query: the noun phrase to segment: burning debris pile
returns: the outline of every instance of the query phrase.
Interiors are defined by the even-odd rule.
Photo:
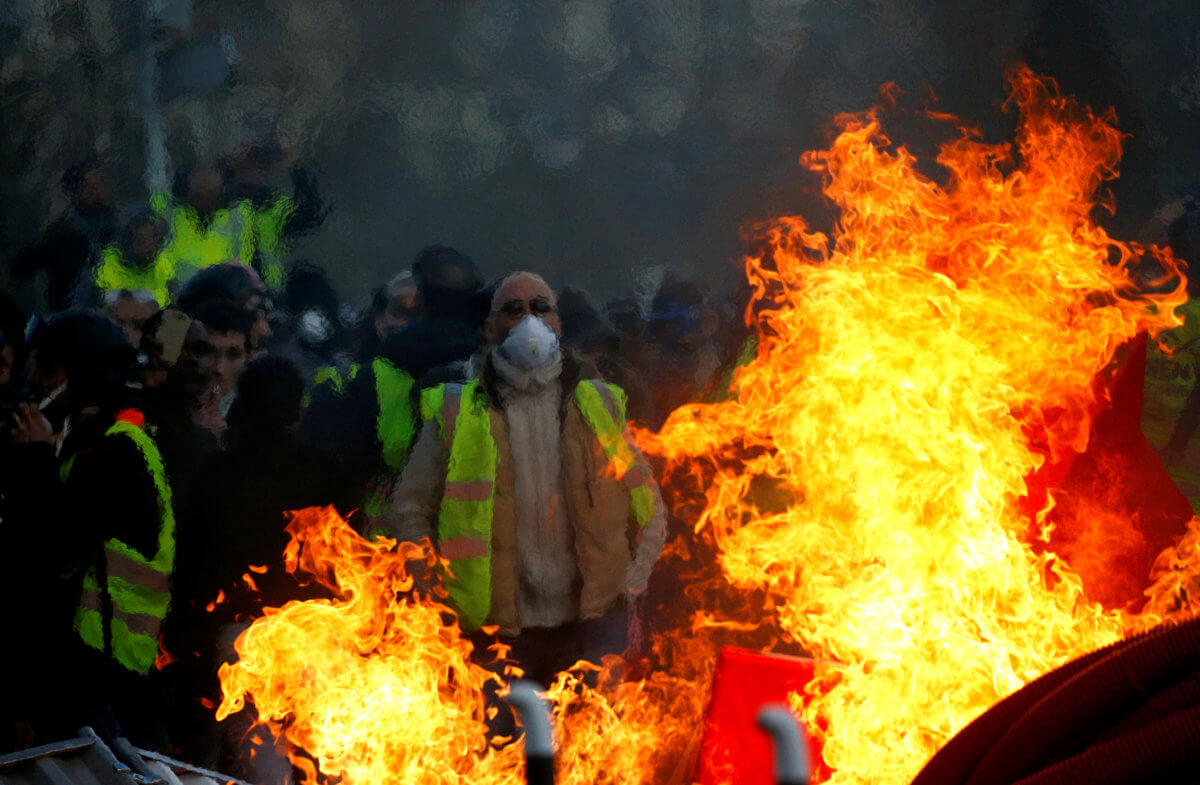
[[[831,237],[813,230],[799,217],[772,224],[766,249],[746,262],[756,295],[748,314],[760,337],[756,359],[737,373],[730,401],[676,410],[660,433],[639,433],[644,448],[664,463],[663,485],[701,544],[711,548],[719,569],[707,584],[687,586],[685,622],[656,634],[649,662],[565,673],[548,691],[560,736],[561,779],[566,782],[682,782],[688,777],[718,644],[743,641],[808,652],[824,664],[794,707],[823,743],[824,775],[833,783],[906,783],[957,732],[989,707],[1059,665],[1173,616],[1189,615],[1181,582],[1196,574],[1194,533],[1161,558],[1146,602],[1105,606],[1089,595],[1076,562],[1117,574],[1129,561],[1123,538],[1096,537],[1104,552],[1091,553],[1076,539],[1069,559],[1055,549],[1055,530],[1074,527],[1088,504],[1066,504],[1052,468],[1087,450],[1096,419],[1110,403],[1101,380],[1122,360],[1121,346],[1180,324],[1173,310],[1185,300],[1181,265],[1167,250],[1116,241],[1092,220],[1100,187],[1116,173],[1122,138],[1111,122],[1058,95],[1054,85],[1022,69],[1012,75],[1011,106],[1021,113],[1015,145],[987,145],[968,127],[941,148],[937,161],[949,174],[944,186],[920,174],[912,154],[888,140],[875,113],[837,118],[841,132],[829,149],[803,157],[841,213]],[[238,641],[239,661],[222,669],[222,718],[250,701],[276,733],[286,736],[312,780],[318,771],[350,785],[402,782],[517,782],[519,753],[486,739],[484,686],[493,676],[469,659],[468,646],[440,605],[411,602],[405,560],[429,556],[360,539],[329,511],[309,510],[292,520],[288,563],[334,590],[338,599],[289,604],[258,619]],[[662,570],[684,574],[686,546],[677,542]],[[1136,527],[1137,521],[1104,521],[1105,526]]]

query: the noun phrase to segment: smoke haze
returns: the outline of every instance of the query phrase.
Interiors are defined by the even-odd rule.
[[[319,170],[323,195],[334,208],[322,229],[299,245],[296,254],[322,264],[353,299],[409,264],[418,249],[434,241],[453,245],[476,257],[489,276],[515,267],[543,271],[554,284],[585,286],[601,297],[622,295],[651,264],[712,278],[731,271],[743,247],[740,228],[775,215],[814,210],[814,183],[796,164],[801,151],[822,145],[830,117],[874,104],[880,83],[895,82],[919,103],[932,91],[944,109],[976,121],[995,140],[1011,121],[1000,112],[1006,67],[1023,60],[1096,108],[1114,106],[1129,140],[1114,223],[1123,236],[1155,239],[1154,212],[1196,182],[1200,100],[1200,6],[1180,0],[1132,4],[1112,0],[911,2],[876,0],[602,0],[534,1],[213,0],[197,3],[176,42],[209,47],[163,62],[159,92],[172,166],[221,155],[268,137],[294,147]],[[0,141],[0,255],[7,257],[36,237],[63,199],[57,180],[68,163],[95,152],[112,158],[124,200],[144,199],[145,131],[137,91],[140,4],[115,0],[14,0],[0,8]],[[188,83],[216,57],[232,63],[216,87]]]

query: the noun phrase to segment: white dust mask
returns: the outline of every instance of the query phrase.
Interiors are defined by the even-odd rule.
[[[530,315],[522,320],[519,325],[511,330],[499,349],[505,360],[520,370],[533,371],[549,367],[561,361],[561,354],[558,337],[540,318]]]

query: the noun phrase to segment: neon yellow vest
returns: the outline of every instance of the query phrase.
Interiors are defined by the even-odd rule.
[[[379,411],[377,422],[377,433],[381,443],[384,461],[392,471],[399,472],[404,466],[415,434],[416,426],[415,420],[416,414],[411,404],[411,396],[414,378],[382,357],[376,357],[373,362]]]
[[[169,256],[161,251],[147,268],[138,268],[126,264],[123,255],[118,247],[110,245],[103,249],[101,261],[95,272],[95,283],[102,292],[125,289],[130,290],[146,289],[152,292],[160,307],[166,308],[170,302],[170,292],[168,286],[175,276],[175,268]]]
[[[183,278],[198,270],[232,260],[250,264],[254,253],[254,234],[250,219],[240,205],[217,210],[206,223],[201,221],[196,211],[186,204],[174,203],[161,195],[152,199],[152,204],[169,223],[170,233],[164,252],[174,265],[176,274]]]
[[[283,287],[285,275],[283,260],[287,252],[286,239],[284,235],[287,219],[294,209],[294,201],[284,194],[259,204],[247,199],[238,204],[248,218],[253,236],[254,248],[258,251],[260,272],[266,285],[274,290]]]
[[[444,575],[444,585],[449,595],[449,604],[458,612],[463,630],[477,629],[487,620],[491,602],[491,536],[495,478],[499,457],[491,431],[488,400],[475,379],[464,385],[442,385],[425,391],[420,402],[423,420],[436,419],[444,442],[449,445],[448,469],[438,523],[438,551],[448,562],[448,573]],[[575,389],[574,400],[585,422],[599,441],[614,473],[629,491],[633,513],[641,529],[654,515],[653,478],[645,465],[636,463],[634,451],[624,437],[625,397],[620,387],[594,380],[580,382]]]
[[[149,559],[119,540],[111,539],[103,543],[107,576],[107,594],[111,601],[111,656],[127,669],[145,675],[152,668],[158,652],[159,634],[170,604],[169,581],[175,562],[174,518],[171,493],[160,453],[152,440],[140,427],[118,420],[106,432],[106,437],[123,436],[132,440],[145,460],[156,488],[161,521],[155,555]],[[74,626],[84,643],[101,651],[106,651],[102,613],[102,591],[96,569],[92,567],[85,573],[80,604],[76,611]],[[73,460],[63,465],[64,479],[70,472]]]
[[[737,370],[747,366],[756,358],[759,341],[757,335],[752,335],[744,341],[734,362],[722,374],[717,384],[708,397],[707,403],[719,403],[735,397],[734,380]]]
[[[397,368],[383,357],[376,357],[373,362],[378,409],[376,428],[382,451],[383,460],[392,474],[398,475],[406,462],[416,433],[416,412],[411,404],[411,394],[415,381],[409,373]],[[386,490],[378,490],[368,496],[363,505],[368,515],[377,518],[386,513],[389,501]],[[389,489],[395,476],[386,476],[378,479],[374,486],[379,489]],[[382,528],[378,533],[387,534]]]
[[[345,389],[345,385],[354,380],[361,368],[360,364],[351,362],[344,376],[337,365],[318,367],[313,376],[313,388],[325,385],[331,386],[336,394],[341,395]]]

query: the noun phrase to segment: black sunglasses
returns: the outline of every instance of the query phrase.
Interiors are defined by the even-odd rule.
[[[513,318],[528,314],[540,316],[553,313],[557,310],[547,297],[538,297],[527,303],[518,299],[510,300],[501,305],[498,310],[501,314]]]

